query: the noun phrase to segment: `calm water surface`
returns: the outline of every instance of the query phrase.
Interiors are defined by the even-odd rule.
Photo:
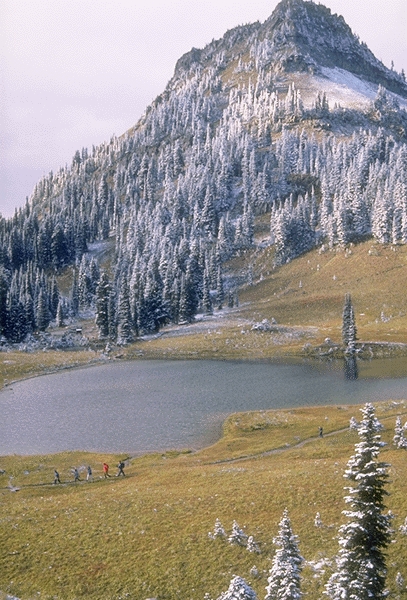
[[[350,381],[345,378],[342,362],[330,363],[266,363],[211,361],[142,361],[115,363],[43,376],[14,384],[0,392],[0,455],[46,453],[80,449],[108,452],[144,452],[174,448],[199,448],[219,438],[222,420],[231,412],[261,409],[331,404],[353,404],[390,398],[399,399],[407,398],[407,359],[389,359],[358,363],[359,379]]]

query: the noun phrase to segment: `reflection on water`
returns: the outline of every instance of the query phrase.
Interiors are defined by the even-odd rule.
[[[286,360],[279,363],[232,361],[154,361],[116,362],[90,368],[63,372],[20,382],[0,391],[0,454],[37,454],[79,449],[109,452],[141,452],[159,451],[170,448],[197,448],[212,443],[219,438],[223,419],[232,412],[333,404],[356,404],[387,399],[405,399],[407,395],[407,358],[394,360],[352,361],[346,363],[345,378],[343,361],[326,362],[294,360]]]
[[[358,367],[356,358],[357,357],[353,354],[349,355],[346,355],[344,361],[344,368],[345,378],[348,380],[357,380],[358,378]]]

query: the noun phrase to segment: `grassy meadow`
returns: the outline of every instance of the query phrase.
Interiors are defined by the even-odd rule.
[[[303,589],[311,600],[320,599],[326,576],[314,567],[318,561],[331,559],[338,549],[336,537],[338,527],[343,521],[344,469],[358,439],[357,433],[349,430],[349,418],[360,414],[356,406],[328,406],[322,407],[234,414],[226,420],[222,439],[214,445],[196,452],[172,452],[134,457],[96,455],[78,452],[44,456],[10,456],[0,459],[0,468],[6,471],[0,478],[0,590],[23,599],[118,599],[202,600],[207,592],[213,599],[226,589],[234,573],[244,577],[263,599],[274,549],[272,541],[284,508],[288,508],[294,531],[300,537],[300,549],[307,562],[303,572]],[[383,439],[388,442],[380,457],[391,464],[387,506],[394,514],[394,541],[388,552],[388,585],[395,592],[394,580],[398,570],[407,578],[407,537],[397,533],[407,514],[407,464],[405,451],[396,449],[391,445],[396,415],[407,418],[407,401],[377,403],[377,415],[385,427]],[[209,539],[217,517],[230,534],[233,520],[259,543],[262,554],[252,554],[243,547],[229,545],[224,539]],[[110,462],[112,476],[116,473],[115,465],[120,458],[126,458],[126,477],[103,479],[102,461]],[[82,480],[74,485],[70,468],[79,466]],[[85,482],[85,467],[92,464],[95,482]],[[62,485],[53,485],[53,467],[60,471]],[[322,528],[314,525],[316,512],[321,514]],[[318,426],[324,426],[324,438],[318,438]],[[9,482],[20,491],[9,491]]]

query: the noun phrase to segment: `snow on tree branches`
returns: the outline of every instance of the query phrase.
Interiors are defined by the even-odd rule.
[[[390,516],[384,514],[384,498],[387,494],[385,487],[388,477],[388,464],[377,460],[380,450],[384,444],[380,439],[381,424],[376,417],[373,405],[368,403],[362,410],[363,418],[358,427],[359,443],[355,445],[355,453],[350,459],[344,476],[353,484],[346,488],[349,494],[345,498],[345,502],[350,505],[350,510],[343,511],[348,523],[341,525],[339,542],[340,548],[337,558],[337,569],[331,576],[326,587],[326,594],[333,600],[379,600],[388,596],[385,587],[386,565],[384,552],[390,541]]]
[[[393,443],[397,448],[402,449],[407,449],[407,439],[405,436],[406,423],[403,427],[401,420],[401,418],[399,415],[396,419],[395,429],[394,432]]]
[[[228,590],[220,595],[216,600],[257,600],[257,596],[255,592],[247,583],[244,579],[238,576],[234,576],[231,581]]]
[[[266,593],[265,600],[299,600],[302,596],[300,585],[302,564],[304,560],[300,554],[298,546],[298,537],[292,533],[291,522],[289,518],[287,509],[285,509],[279,525],[279,533],[272,541],[277,547],[272,563],[266,589]]]

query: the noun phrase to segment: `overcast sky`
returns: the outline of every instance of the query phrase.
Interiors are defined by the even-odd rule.
[[[121,135],[136,122],[148,104],[161,92],[172,75],[177,59],[194,46],[200,48],[238,24],[267,20],[277,4],[276,0],[130,0],[0,0],[0,214],[11,217],[16,206],[22,206],[40,177],[70,162],[76,149],[96,145],[110,138],[112,134]],[[352,29],[388,67],[393,59],[396,71],[407,70],[407,0],[326,0],[322,3],[343,16]]]

